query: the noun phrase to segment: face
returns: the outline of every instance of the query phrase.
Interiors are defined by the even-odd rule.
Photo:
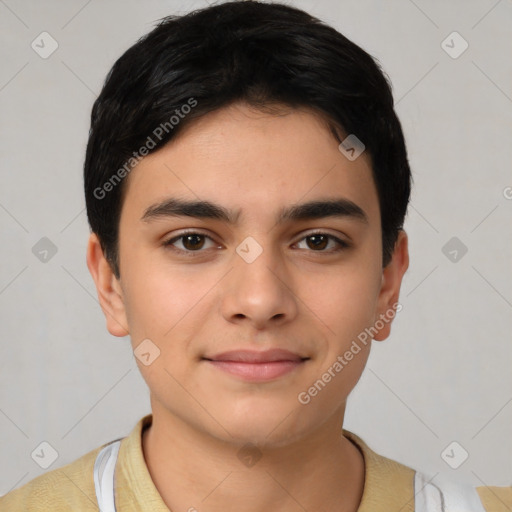
[[[97,239],[92,234],[88,251],[88,263],[96,282],[110,333],[121,337],[129,333],[139,369],[150,390],[153,413],[175,419],[219,439],[239,443],[251,442],[277,446],[309,434],[335,415],[342,417],[346,399],[361,375],[369,354],[371,337],[363,344],[361,335],[392,309],[398,298],[401,279],[407,267],[407,238],[402,231],[392,262],[383,270],[379,203],[368,156],[364,153],[352,162],[338,148],[338,144],[318,115],[306,110],[289,109],[282,115],[263,114],[239,104],[211,113],[192,124],[170,144],[144,158],[129,174],[119,227],[120,280],[116,281],[98,250]],[[374,338],[383,339],[389,334],[390,320],[384,326]],[[176,201],[189,202],[207,201],[210,205],[184,207]]]

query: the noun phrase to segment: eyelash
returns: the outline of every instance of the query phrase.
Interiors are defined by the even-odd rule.
[[[193,230],[185,231],[178,235],[168,240],[163,242],[163,246],[177,252],[185,255],[188,257],[194,257],[195,255],[207,251],[200,249],[196,251],[178,249],[178,248],[172,246],[175,242],[189,235],[199,235],[214,241],[211,237],[203,233]],[[320,231],[318,231],[309,233],[298,241],[298,243],[309,237],[317,235],[323,235],[336,242],[340,246],[333,250],[325,251],[327,250],[310,250],[307,252],[313,252],[331,254],[337,253],[352,247],[349,243],[344,241],[333,235]]]

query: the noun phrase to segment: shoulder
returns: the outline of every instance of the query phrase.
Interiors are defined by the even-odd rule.
[[[427,512],[433,510],[461,510],[473,512],[512,512],[512,488],[502,487],[476,487],[469,484],[460,482],[444,477],[430,477],[416,470],[415,477],[415,512]]]
[[[12,512],[41,512],[49,510],[56,512],[72,511],[79,510],[84,512],[91,511],[97,512],[98,508],[95,493],[93,473],[94,463],[97,455],[104,444],[70,463],[59,468],[46,472],[0,498],[0,510]]]
[[[476,489],[484,507],[486,512],[508,512],[512,511],[512,486],[507,487],[487,486],[477,487]]]
[[[414,469],[382,455],[373,450],[362,438],[350,431],[343,429],[343,434],[358,447],[363,455],[365,466],[365,481],[359,509],[360,512],[380,512],[389,511],[414,512]]]
[[[475,487],[464,484],[460,484],[445,478],[431,478],[419,471],[377,453],[368,446],[360,437],[353,433],[343,429],[344,435],[355,443],[360,449],[364,456],[366,469],[365,474],[365,486],[360,507],[360,512],[388,510],[400,510],[404,512],[418,512],[426,510],[465,510],[473,512],[512,512],[512,487],[493,487],[489,486]],[[467,504],[467,508],[460,508],[460,504]]]

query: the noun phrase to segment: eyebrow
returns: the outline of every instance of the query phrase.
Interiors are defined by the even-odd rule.
[[[146,222],[157,219],[171,217],[192,217],[200,219],[213,219],[222,221],[235,226],[239,221],[241,210],[232,211],[222,206],[206,200],[187,200],[171,197],[147,208],[140,220]],[[317,200],[285,207],[278,212],[276,222],[280,224],[291,221],[310,220],[332,217],[353,219],[368,224],[368,217],[364,210],[352,201],[345,198],[335,198],[327,200]]]

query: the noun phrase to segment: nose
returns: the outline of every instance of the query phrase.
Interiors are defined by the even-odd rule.
[[[223,315],[227,321],[235,323],[243,322],[252,324],[255,329],[263,329],[267,327],[279,325],[289,322],[296,317],[298,310],[298,297],[296,293],[293,277],[287,268],[279,251],[261,247],[254,254],[255,247],[250,245],[246,246],[241,245],[240,250],[233,255],[233,267],[224,280],[224,285],[221,309]],[[248,249],[244,254],[243,249]]]

